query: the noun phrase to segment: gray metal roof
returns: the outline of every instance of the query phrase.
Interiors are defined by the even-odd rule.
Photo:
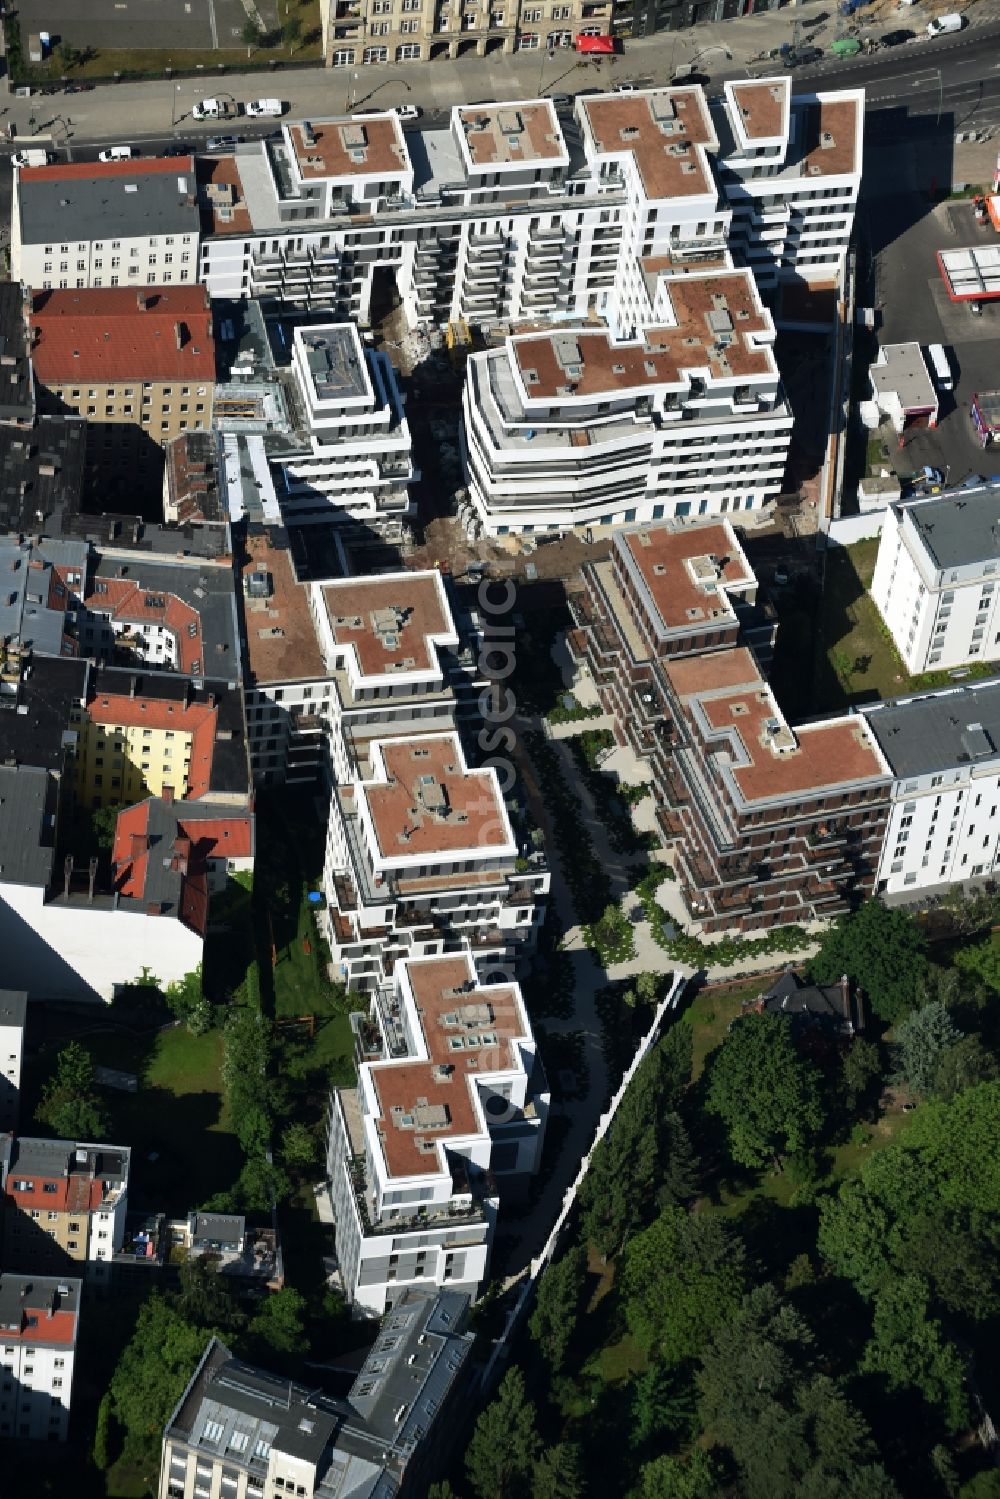
[[[92,1168],[95,1178],[115,1185],[127,1183],[130,1154],[129,1148],[109,1145],[19,1136],[14,1141],[9,1171],[19,1177],[55,1178],[65,1176],[71,1173],[88,1175]]]
[[[49,883],[54,855],[54,840],[57,788],[55,781],[45,770],[22,766],[16,769],[0,765],[0,880],[10,883],[44,887]]]
[[[43,416],[29,429],[0,424],[0,529],[9,532],[56,535],[79,513],[86,443],[86,422],[80,417]]]
[[[940,569],[955,568],[1000,558],[1000,487],[990,485],[903,505],[902,509],[908,512],[926,549]]]
[[[20,766],[31,766],[57,772],[63,769],[69,732],[70,709],[84,700],[89,667],[87,662],[78,658],[33,656],[22,671],[16,696],[0,696],[0,762]]]
[[[0,537],[0,636],[13,639],[41,654],[57,656],[62,653],[66,614],[65,608],[50,607],[48,602],[53,581],[51,568],[56,564],[78,571],[82,580],[86,573],[88,549],[85,543],[53,540],[36,543],[16,537]],[[61,601],[65,606],[66,596],[64,590]]]
[[[18,1026],[23,1028],[26,1018],[28,996],[27,991],[0,989],[0,1026]]]
[[[34,394],[27,340],[24,291],[20,283],[0,282],[0,421],[31,422],[35,412]]]
[[[913,698],[892,700],[863,707],[867,721],[895,775],[901,779],[984,763],[996,763],[1000,756],[1000,677],[977,683],[943,689]]]
[[[148,172],[140,161],[126,169],[109,172],[103,165],[94,164],[93,176],[80,176],[78,167],[67,176],[21,179],[18,192],[22,244],[33,245],[57,241],[80,242],[114,237],[122,240],[162,234],[199,236],[200,224],[193,171]]]

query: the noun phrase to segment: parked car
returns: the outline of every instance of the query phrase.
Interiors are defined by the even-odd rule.
[[[193,145],[177,143],[165,149],[163,153],[164,157],[175,157],[193,155],[196,149]]]
[[[240,142],[244,138],[233,136],[219,136],[208,138],[205,149],[210,152],[216,152],[233,150]]]
[[[926,33],[929,37],[935,37],[944,34],[960,31],[965,24],[965,18],[959,13],[955,12],[935,17],[927,24]]]
[[[98,158],[99,162],[112,162],[130,160],[139,154],[132,146],[121,145],[107,148],[99,153]]]
[[[247,101],[245,105],[245,114],[249,117],[280,117],[284,112],[285,106],[282,100],[271,98]]]
[[[556,93],[548,96],[549,101],[555,109],[560,110],[572,109],[574,102],[574,96],[564,93]]]
[[[617,83],[613,86],[612,92],[619,94],[629,94],[638,91],[637,85],[632,82],[625,81]]]
[[[911,30],[903,29],[896,29],[882,35],[879,39],[880,46],[891,47],[901,45],[916,38],[916,33]]]
[[[797,49],[793,49],[785,54],[783,61],[786,68],[811,65],[821,60],[824,55],[821,48],[813,46],[808,46]]]
[[[419,119],[422,112],[419,106],[411,104],[404,104],[395,107],[394,112],[400,121],[413,121]]]

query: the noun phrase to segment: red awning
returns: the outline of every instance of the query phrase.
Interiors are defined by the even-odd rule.
[[[575,39],[575,49],[580,53],[615,54],[615,39],[607,35],[594,36],[578,34]]]

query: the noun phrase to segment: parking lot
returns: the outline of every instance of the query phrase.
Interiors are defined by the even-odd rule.
[[[19,0],[18,17],[26,49],[29,36],[43,30],[49,33],[54,43],[63,38],[80,51],[88,46],[100,49],[162,48],[171,52],[239,47],[247,14],[240,0],[87,0],[85,5],[78,0]],[[277,0],[257,0],[257,7],[266,28],[277,28]]]
[[[925,464],[947,471],[949,483],[957,483],[970,473],[1000,472],[1000,453],[994,455],[980,448],[969,415],[971,393],[1000,386],[1000,303],[983,302],[982,317],[973,315],[967,304],[950,302],[935,259],[937,250],[999,241],[995,229],[976,225],[970,202],[957,200],[932,207],[894,239],[886,232],[878,268],[879,318],[878,340],[882,343],[916,341],[925,347],[932,343],[944,344],[954,375],[954,391],[940,393],[940,415],[937,429],[907,432],[903,449],[894,451],[891,458],[899,472],[909,472]],[[885,199],[881,211],[888,216],[894,215],[893,199]]]

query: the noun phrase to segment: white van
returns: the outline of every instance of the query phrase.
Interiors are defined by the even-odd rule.
[[[951,13],[931,19],[926,28],[926,35],[932,37],[961,30],[964,25],[964,17],[958,13]]]
[[[246,102],[245,109],[246,115],[250,117],[280,117],[284,112],[285,105],[279,99],[261,99]]]
[[[934,378],[938,388],[943,391],[951,391],[953,387],[953,378],[949,362],[943,344],[933,344],[928,347],[928,355],[932,368]]]
[[[133,147],[124,145],[111,147],[98,153],[98,161],[105,163],[131,160],[137,153]]]
[[[47,162],[56,160],[54,154],[47,152],[43,149],[29,148],[12,153],[11,159],[12,165],[19,168],[26,168],[44,166]]]

